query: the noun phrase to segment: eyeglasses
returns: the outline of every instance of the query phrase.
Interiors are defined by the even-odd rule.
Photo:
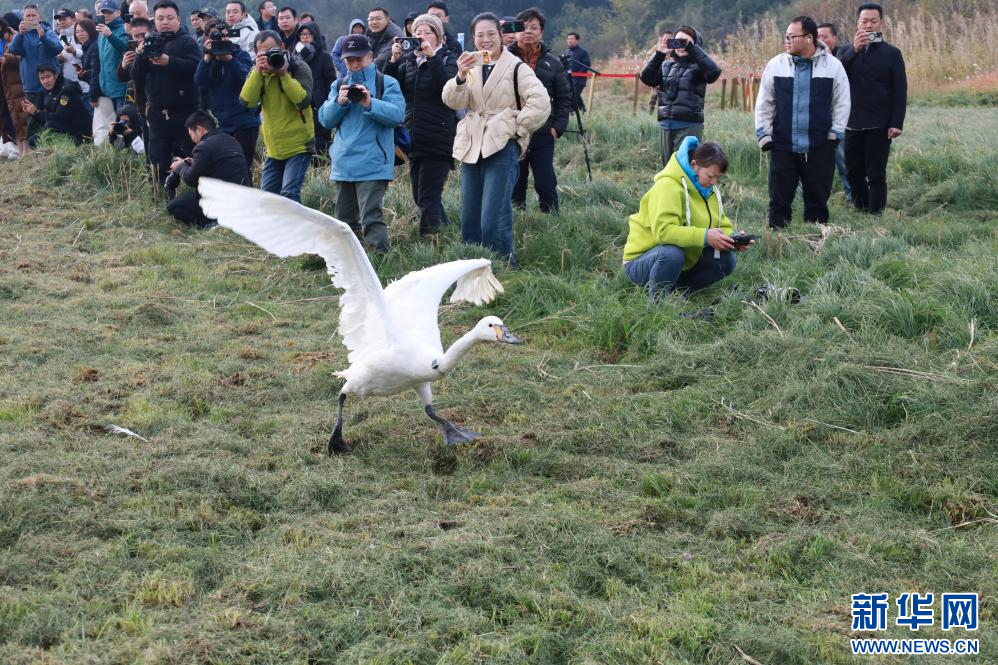
[[[785,35],[785,42],[791,42],[795,39],[799,37],[809,36],[807,35],[810,33],[801,33],[803,34],[791,35],[789,34]]]

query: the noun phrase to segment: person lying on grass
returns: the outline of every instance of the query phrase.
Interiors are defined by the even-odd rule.
[[[732,273],[736,263],[734,252],[748,250],[749,244],[737,245],[732,240],[733,225],[724,214],[720,194],[716,186],[728,166],[728,159],[717,142],[700,143],[697,137],[689,136],[684,139],[663,170],[656,175],[654,185],[641,199],[639,211],[629,218],[629,231],[623,254],[625,273],[636,285],[646,286],[651,299],[661,293],[670,293],[677,287],[690,291],[705,288]]]

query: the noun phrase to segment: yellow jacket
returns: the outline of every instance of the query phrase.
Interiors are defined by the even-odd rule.
[[[655,175],[653,187],[642,197],[638,212],[629,218],[629,231],[623,254],[624,261],[634,260],[655,246],[665,244],[678,246],[684,250],[685,258],[683,270],[687,270],[697,263],[705,246],[707,228],[721,228],[729,237],[733,231],[733,225],[723,213],[723,208],[716,185],[705,199],[688,159],[690,147],[696,145],[696,137],[687,137],[662,171]]]

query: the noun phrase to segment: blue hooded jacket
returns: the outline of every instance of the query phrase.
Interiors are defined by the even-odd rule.
[[[398,82],[390,76],[384,75],[384,91],[381,99],[376,99],[376,68],[373,63],[360,72],[351,72],[346,80],[347,84],[361,83],[371,92],[371,109],[365,109],[359,104],[351,103],[341,106],[338,101],[338,89],[345,79],[338,79],[331,88],[329,96],[318,112],[318,120],[324,127],[337,130],[330,152],[332,161],[331,180],[350,182],[393,179],[395,156],[394,129],[403,122],[405,115],[405,101]]]
[[[119,17],[106,24],[112,33],[110,37],[98,35],[98,45],[100,62],[99,85],[103,96],[110,98],[125,98],[127,91],[127,83],[117,79],[117,69],[127,48],[127,38],[123,20]]]
[[[63,70],[56,57],[62,52],[63,47],[56,33],[46,24],[42,24],[44,29],[44,37],[40,37],[36,31],[30,31],[16,36],[11,43],[10,53],[20,56],[19,72],[25,93],[40,93],[45,91],[38,78],[38,67],[43,64],[51,64],[56,67],[59,72]]]
[[[226,62],[212,61],[208,64],[201,58],[194,75],[194,80],[198,87],[207,91],[210,102],[209,107],[218,120],[219,127],[223,132],[230,133],[243,129],[260,125],[259,107],[249,108],[240,101],[240,93],[247,77],[254,64],[253,58],[246,52],[240,49],[234,53],[233,60]]]
[[[351,20],[347,35],[340,36],[337,40],[331,52],[332,59],[340,77],[345,77],[348,73],[347,67],[342,57],[342,46],[347,37],[352,34],[354,26],[359,25],[366,29],[364,21],[356,18]]]

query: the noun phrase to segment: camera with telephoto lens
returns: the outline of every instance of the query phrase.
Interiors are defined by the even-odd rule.
[[[206,51],[210,55],[233,55],[240,47],[229,39],[239,37],[239,28],[225,28],[218,26],[214,26],[209,32],[206,40],[211,42],[211,48]]]
[[[365,89],[359,85],[353,84],[348,87],[347,96],[348,101],[352,103],[361,103],[365,96]]]
[[[269,66],[275,70],[279,70],[285,68],[288,64],[287,54],[279,47],[271,47],[264,52]]]
[[[166,38],[163,33],[157,33],[153,32],[146,35],[143,46],[142,57],[147,60],[155,59],[164,55],[166,44]]]

